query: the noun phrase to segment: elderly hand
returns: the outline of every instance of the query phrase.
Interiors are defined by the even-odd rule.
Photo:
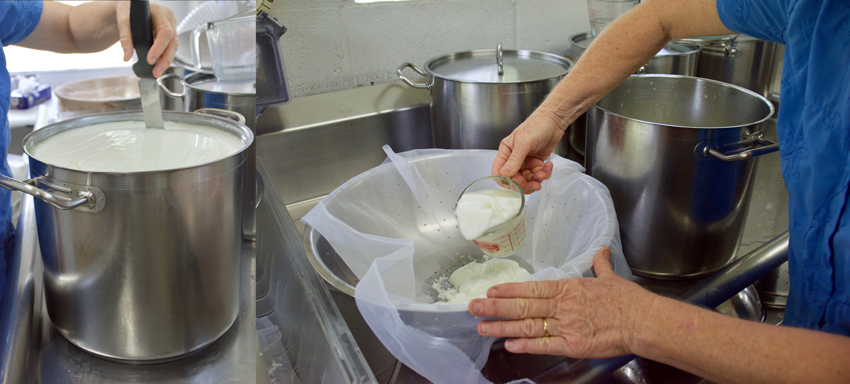
[[[492,175],[500,175],[504,177],[512,178],[522,187],[523,191],[527,194],[540,190],[543,181],[551,177],[553,164],[546,161],[564,134],[564,129],[559,127],[557,118],[551,117],[538,109],[507,137],[501,141],[497,156],[492,166]]]
[[[514,320],[482,321],[478,326],[479,335],[490,337],[509,337],[504,346],[509,352],[568,356],[575,358],[604,358],[632,353],[633,335],[650,313],[656,296],[638,285],[615,274],[610,263],[610,249],[602,248],[594,257],[593,266],[598,278],[573,278],[554,281],[542,281],[502,284],[489,288],[487,299],[476,299],[470,302],[468,309],[471,314],[478,316],[509,318]]]
[[[156,63],[153,69],[153,75],[158,78],[169,68],[178,48],[178,38],[176,32],[176,20],[172,11],[168,8],[151,3],[150,8],[154,40],[146,58],[137,58],[141,60],[146,60],[150,65]],[[132,57],[134,49],[131,32],[130,19],[130,1],[123,1],[116,4],[116,12],[119,35],[119,40],[124,52],[124,61],[129,61]]]

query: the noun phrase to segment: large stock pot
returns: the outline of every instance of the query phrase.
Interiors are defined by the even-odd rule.
[[[247,149],[254,137],[240,116],[231,112],[206,110],[199,113],[163,112],[164,120],[202,125],[232,134],[244,144],[240,150],[222,159],[185,168],[129,173],[86,172],[47,164],[32,154],[32,149],[47,138],[63,132],[109,122],[143,121],[142,113],[118,113],[95,115],[63,121],[33,132],[24,139],[23,148],[30,157],[31,179],[22,182],[0,175],[0,186],[34,195],[39,244],[43,261],[46,304],[50,319],[59,332],[78,347],[105,358],[120,360],[153,362],[176,358],[207,346],[221,336],[236,319],[239,303],[242,195]],[[234,116],[239,122],[209,115],[204,112]]]
[[[431,122],[434,146],[438,148],[455,149],[498,149],[501,140],[507,136],[530,115],[568,72],[572,66],[572,62],[563,57],[548,53],[520,50],[502,50],[500,43],[495,50],[478,50],[447,54],[430,59],[424,66],[424,70],[410,63],[404,63],[397,70],[398,77],[411,87],[429,90],[431,97]],[[412,82],[401,73],[407,66],[428,79],[425,84]]]
[[[751,195],[757,156],[778,150],[778,146],[761,138],[764,124],[774,112],[772,104],[762,96],[738,86],[702,78],[664,75],[633,75],[603,98],[588,111],[587,172],[607,186],[614,201],[627,262],[636,274],[656,278],[686,278],[710,274],[735,259]]]

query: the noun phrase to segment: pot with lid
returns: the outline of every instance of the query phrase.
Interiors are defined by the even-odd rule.
[[[411,87],[429,90],[431,97],[431,121],[435,147],[451,149],[498,149],[501,140],[508,135],[530,115],[572,67],[573,63],[566,58],[548,53],[520,50],[502,50],[499,43],[497,49],[467,51],[438,56],[427,61],[423,70],[411,63],[404,63],[397,70],[398,77]],[[401,72],[408,67],[427,78],[426,83],[415,83],[406,78]]]
[[[696,76],[720,81],[740,86],[751,90],[765,97],[768,96],[772,72],[775,65],[774,57],[778,44],[761,40],[747,35],[728,35],[724,36],[701,37],[674,40],[684,44],[697,44],[702,46]]]
[[[772,104],[762,96],[738,86],[702,78],[662,75],[633,75],[603,98],[588,111],[586,172],[607,186],[614,201],[626,258],[633,272],[642,276],[673,279],[702,276],[716,271],[735,259],[752,191],[757,156],[778,150],[778,146],[761,138],[764,124],[774,112]]]
[[[31,179],[22,182],[0,175],[0,186],[33,195],[44,271],[44,285],[47,311],[56,329],[73,344],[98,356],[123,361],[152,362],[173,359],[206,347],[226,332],[236,319],[239,306],[242,195],[247,149],[254,139],[241,116],[225,111],[199,111],[200,113],[164,112],[165,129],[145,129],[142,113],[114,113],[89,116],[63,121],[30,133],[24,140],[23,149],[30,158]],[[205,113],[221,114],[237,118],[238,122]]]

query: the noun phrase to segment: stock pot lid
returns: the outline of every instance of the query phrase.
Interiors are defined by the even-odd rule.
[[[194,89],[207,92],[232,95],[255,95],[257,91],[254,80],[232,81],[219,81],[213,74],[198,73],[194,73],[185,77],[183,82],[184,86]]]
[[[497,50],[491,49],[461,52],[440,56],[428,61],[425,66],[426,70],[435,76],[449,80],[471,83],[520,83],[540,81],[564,76],[571,68],[572,62],[563,57],[548,53],[519,50],[502,50],[503,56],[503,75],[498,75]]]

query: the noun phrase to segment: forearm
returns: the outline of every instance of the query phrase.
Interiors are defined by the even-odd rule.
[[[559,127],[563,130],[573,121],[658,53],[671,38],[727,34],[731,32],[723,26],[717,13],[715,0],[650,0],[644,2],[616,20],[596,38],[570,72],[541,105],[537,112],[556,120]]]
[[[72,7],[63,3],[46,2],[38,25],[32,33],[18,44],[25,47],[62,53],[86,53],[102,51],[118,41],[119,35],[116,20],[116,7],[119,2],[109,1],[97,1]]]
[[[819,332],[788,327],[779,327],[748,321],[739,320],[670,299],[659,297],[647,313],[653,314],[636,325],[635,336],[631,344],[633,352],[641,356],[683,369],[716,382],[731,383],[797,383],[801,382],[838,383],[850,382],[850,338]]]

